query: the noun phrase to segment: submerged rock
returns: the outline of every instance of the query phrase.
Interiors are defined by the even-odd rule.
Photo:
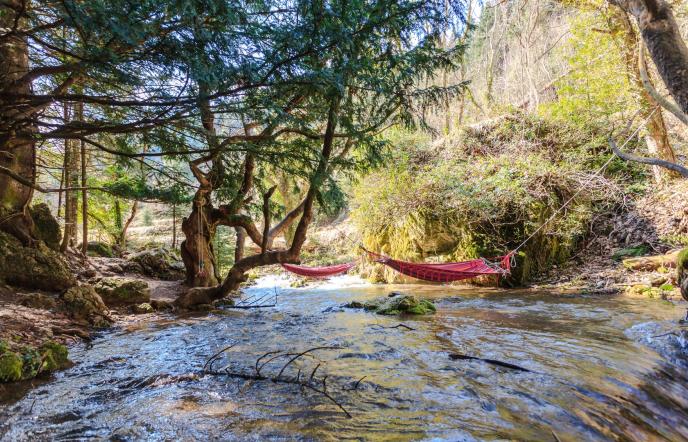
[[[98,293],[107,306],[112,306],[146,303],[150,301],[150,290],[147,282],[141,280],[119,277],[106,277],[97,282],[94,287],[96,292]]]
[[[80,286],[72,287],[61,296],[64,302],[66,311],[72,318],[86,320],[95,327],[102,328],[109,327],[112,322],[109,317],[107,308],[101,297],[96,292],[93,286],[87,284]]]
[[[184,265],[180,259],[168,249],[164,248],[154,248],[136,253],[129,256],[128,260],[136,264],[140,267],[142,273],[149,276],[166,280],[180,280],[185,278],[185,270]]]
[[[31,207],[29,210],[30,215],[34,223],[34,234],[38,239],[43,241],[49,248],[55,251],[59,251],[59,249],[62,237],[59,224],[55,217],[51,214],[50,209],[46,203],[40,203]]]
[[[437,311],[433,303],[425,299],[419,299],[412,295],[408,295],[399,293],[393,293],[387,297],[381,297],[365,302],[353,301],[344,306],[351,308],[362,308],[383,315],[397,315],[401,314],[422,315],[433,314]]]
[[[38,242],[35,247],[24,247],[15,237],[0,231],[0,280],[12,285],[33,289],[40,289],[54,291],[64,290],[76,284],[76,279],[70,270],[67,262],[61,254],[51,249],[42,242]]]

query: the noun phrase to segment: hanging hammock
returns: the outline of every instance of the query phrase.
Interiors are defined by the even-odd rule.
[[[355,266],[356,262],[352,260],[352,262],[329,266],[321,267],[312,267],[289,264],[281,264],[284,269],[295,274],[302,276],[314,278],[325,278],[346,273]]]
[[[463,262],[456,262],[432,264],[420,263],[414,263],[396,260],[386,256],[371,252],[366,250],[367,253],[373,257],[375,261],[384,264],[402,274],[418,279],[435,282],[450,282],[473,278],[478,276],[487,275],[494,275],[501,276],[510,274],[512,253],[489,260],[481,258]]]

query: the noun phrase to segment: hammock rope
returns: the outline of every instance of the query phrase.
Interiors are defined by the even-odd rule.
[[[607,168],[617,155],[613,152],[609,159],[583,183],[579,187],[577,191],[570,197],[548,218],[535,230],[516,247],[505,255],[489,259],[480,258],[462,262],[436,263],[415,263],[398,260],[368,250],[359,244],[360,248],[376,262],[383,264],[402,274],[418,279],[434,282],[452,282],[487,275],[504,276],[510,274],[512,268],[515,264],[515,254],[551,222],[582,192],[588,189],[588,185]],[[291,264],[282,264],[283,268],[293,273],[308,277],[323,278],[345,273],[356,265],[356,260],[348,263],[323,267],[310,267]],[[620,148],[621,151],[650,120],[659,107],[658,105],[626,140]],[[348,240],[352,240],[345,234]]]

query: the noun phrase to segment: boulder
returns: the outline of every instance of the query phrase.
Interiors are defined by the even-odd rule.
[[[49,248],[55,251],[59,251],[62,236],[59,224],[55,217],[51,213],[50,209],[46,203],[40,203],[30,207],[29,212],[34,224],[34,234],[38,239],[43,241]]]
[[[98,241],[89,241],[87,245],[87,255],[94,257],[100,257],[111,258],[115,256],[112,246],[106,243]]]
[[[132,312],[135,314],[144,314],[153,313],[154,309],[150,303],[143,303],[136,305],[132,306]]]
[[[64,345],[51,341],[46,342],[39,347],[24,346],[15,351],[11,350],[8,345],[0,340],[0,382],[13,382],[25,379],[30,379],[35,377],[41,373],[50,372],[67,367],[71,363],[68,359],[68,350]]]
[[[185,278],[185,268],[183,262],[173,253],[168,249],[160,247],[146,250],[133,254],[128,257],[129,261],[138,265],[144,275],[166,280],[180,280]]]
[[[93,286],[86,284],[87,285],[76,286],[69,289],[61,296],[68,314],[73,318],[86,320],[93,325],[100,328],[108,327],[112,322],[108,315],[108,311],[106,306],[102,299],[95,290]]]
[[[21,356],[13,352],[5,351],[0,354],[0,382],[12,382],[20,380],[22,377],[23,362]]]
[[[151,300],[150,303],[154,310],[159,311],[171,311],[175,309],[173,302],[167,300],[161,299],[157,300]]]
[[[94,287],[107,306],[113,306],[146,303],[150,301],[150,290],[147,282],[140,280],[122,277],[106,277],[97,282]]]
[[[20,300],[19,299],[19,304],[30,308],[48,310],[53,310],[57,308],[57,303],[54,297],[47,295],[39,293],[30,293],[22,296]]]
[[[437,308],[430,301],[423,299],[419,299],[414,296],[398,293],[394,293],[386,297],[381,297],[361,303],[360,301],[353,301],[345,306],[351,308],[362,308],[383,315],[397,315],[402,314],[419,315],[434,314]]]
[[[67,289],[76,284],[76,279],[70,270],[67,262],[61,254],[51,249],[42,242],[38,242],[35,247],[24,247],[15,237],[0,231],[0,279],[8,284],[33,289],[40,289],[52,291],[59,291]]]
[[[688,247],[679,253],[677,259],[677,281],[680,288],[682,297],[688,302]]]

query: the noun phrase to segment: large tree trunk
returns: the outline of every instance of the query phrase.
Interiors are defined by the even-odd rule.
[[[65,193],[65,222],[61,247],[62,252],[75,245],[76,241],[77,227],[77,213],[78,191],[74,190],[67,190]],[[79,188],[79,175],[78,170],[80,154],[76,140],[65,140],[65,154],[64,161],[65,179],[68,189]]]
[[[81,175],[82,197],[82,252],[84,256],[87,256],[88,246],[88,193],[86,189],[87,185],[87,155],[85,143],[82,140],[80,144],[81,158]]]
[[[638,54],[641,47],[640,38],[634,29],[626,12],[619,8],[615,10],[614,19],[618,22],[623,38],[623,55],[629,79],[636,87],[640,96],[641,116],[648,121],[646,126],[647,132],[645,139],[648,150],[653,156],[671,162],[676,162],[676,155],[670,143],[665,122],[661,110],[656,108],[657,104],[644,86],[641,77],[640,68],[638,62]],[[653,165],[653,174],[657,183],[663,182],[666,176],[678,176],[678,173]]]
[[[33,182],[36,176],[34,135],[38,132],[36,126],[29,120],[17,116],[27,110],[17,101],[8,102],[0,99],[0,166]],[[21,184],[7,175],[0,173],[0,229],[14,235],[26,245],[32,245],[35,240],[33,233],[33,224],[27,209],[33,194],[33,188]],[[18,87],[14,83],[29,71],[28,47],[26,39],[21,33],[24,20],[18,19],[18,32],[5,34],[0,42],[0,90],[16,94],[30,94],[32,85],[26,83]],[[5,32],[15,27],[15,14],[11,11],[23,11],[21,0],[10,0],[5,2],[0,19],[0,28]]]
[[[673,15],[670,5],[664,0],[608,0],[612,3],[621,7],[636,18],[644,41],[661,76],[665,85],[684,113],[688,113],[688,48],[681,37],[678,25]]]
[[[181,254],[186,270],[186,283],[192,287],[209,287],[216,286],[219,282],[217,263],[213,246],[217,225],[214,221],[212,215],[213,208],[203,195],[198,195],[204,191],[199,190],[195,198],[192,211],[188,218],[184,218],[182,222],[182,230],[186,238],[181,244]]]

